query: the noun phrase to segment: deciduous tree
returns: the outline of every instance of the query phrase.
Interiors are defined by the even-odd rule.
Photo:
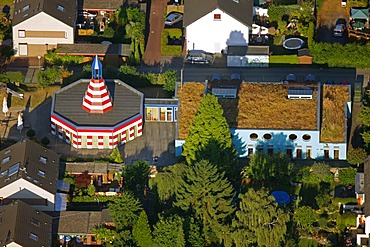
[[[208,243],[221,239],[219,235],[221,232],[222,225],[227,219],[227,217],[233,213],[234,209],[232,205],[233,190],[231,185],[224,176],[224,173],[219,173],[216,167],[209,163],[208,161],[203,160],[196,163],[193,166],[186,170],[183,178],[180,182],[180,186],[176,192],[176,200],[175,205],[183,210],[194,214],[197,219],[199,219],[202,225],[203,232]]]
[[[367,157],[367,153],[365,149],[359,148],[355,148],[351,150],[347,153],[347,160],[350,164],[354,165],[358,165],[364,162],[364,159]],[[365,137],[364,140],[365,142]]]
[[[236,212],[235,218],[232,224],[234,231],[232,235],[236,247],[247,246],[281,246],[282,243],[287,230],[287,223],[289,220],[289,215],[280,208],[277,203],[274,203],[274,198],[270,196],[267,190],[263,189],[256,191],[253,189],[249,189],[247,193],[240,195],[240,201],[239,208]]]
[[[148,185],[149,174],[150,172],[150,168],[147,162],[145,161],[137,161],[132,165],[128,165],[124,167],[123,172],[124,179],[125,183],[124,187],[131,191],[134,195],[139,196],[143,194],[144,187]]]
[[[339,170],[339,179],[342,184],[347,185],[354,185],[355,183],[355,178],[357,171],[357,170],[351,167],[347,167],[349,168],[343,168]]]
[[[299,226],[305,229],[310,229],[313,223],[317,221],[318,220],[318,216],[313,208],[312,208],[308,206],[300,206],[294,213],[294,219],[295,221],[298,225]]]

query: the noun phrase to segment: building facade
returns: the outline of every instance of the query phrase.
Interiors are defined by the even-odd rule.
[[[136,138],[142,135],[143,127],[143,112],[144,94],[119,80],[104,80],[102,76],[102,64],[96,55],[92,66],[92,78],[89,80],[79,80],[66,87],[56,92],[53,97],[51,116],[51,133],[76,148],[99,149],[112,149],[119,145],[123,144]]]

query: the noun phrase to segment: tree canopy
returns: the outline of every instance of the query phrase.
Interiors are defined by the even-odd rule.
[[[175,205],[181,209],[195,215],[195,217],[201,221],[203,231],[207,242],[211,242],[215,241],[216,235],[220,233],[222,223],[233,213],[234,209],[232,205],[233,190],[231,185],[224,176],[224,173],[219,173],[216,167],[206,160],[202,160],[186,170],[182,180],[180,181],[180,185],[176,193],[176,200]]]
[[[354,185],[355,183],[355,178],[357,171],[357,170],[351,167],[347,167],[349,168],[343,168],[339,170],[339,179],[342,184],[347,185]]]
[[[367,157],[367,153],[365,149],[359,148],[355,148],[351,150],[347,153],[347,160],[350,164],[354,165],[358,165],[363,163],[365,158]]]
[[[153,245],[152,240],[151,230],[148,222],[148,218],[146,212],[142,210],[137,221],[133,227],[132,234],[137,243],[138,247],[146,247],[151,246]]]
[[[163,218],[158,221],[154,227],[153,235],[154,239],[154,245],[157,247],[169,247],[167,246],[176,247],[183,247],[185,246],[185,242],[183,228],[183,219],[176,215],[163,219]]]
[[[204,159],[208,160],[212,163],[217,165],[223,171],[229,173],[234,170],[237,163],[236,157],[237,153],[233,145],[228,123],[223,115],[223,110],[217,99],[214,95],[207,94],[202,99],[196,115],[195,115],[193,124],[190,126],[189,133],[183,146],[183,156],[185,157],[187,164],[192,164],[197,161]]]
[[[124,167],[123,172],[123,173],[125,184],[124,188],[127,189],[132,192],[136,196],[142,195],[144,189],[148,184],[150,169],[149,164],[145,161],[137,161],[132,165],[128,165]]]
[[[244,194],[240,195],[239,209],[236,211],[235,218],[232,223],[234,230],[232,234],[232,237],[236,247],[249,246],[281,246],[287,231],[287,223],[289,220],[289,215],[280,208],[277,203],[274,203],[274,198],[270,196],[267,190],[263,189],[256,191],[254,189],[250,189]]]
[[[301,227],[307,229],[311,227],[313,223],[317,221],[318,220],[318,216],[315,211],[315,210],[308,206],[301,206],[295,211],[294,215],[294,219],[297,224]]]

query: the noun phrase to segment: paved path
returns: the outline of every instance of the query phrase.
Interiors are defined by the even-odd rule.
[[[161,54],[160,50],[161,46],[161,34],[164,26],[164,22],[163,18],[165,9],[167,5],[168,0],[152,0],[151,3],[149,23],[149,35],[144,56],[143,57],[143,63],[151,66],[160,65],[161,61]]]

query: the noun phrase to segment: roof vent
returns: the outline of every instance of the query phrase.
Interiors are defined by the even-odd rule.
[[[313,97],[313,89],[309,87],[305,87],[303,86],[301,87],[290,87],[288,90],[288,99],[312,99]]]

